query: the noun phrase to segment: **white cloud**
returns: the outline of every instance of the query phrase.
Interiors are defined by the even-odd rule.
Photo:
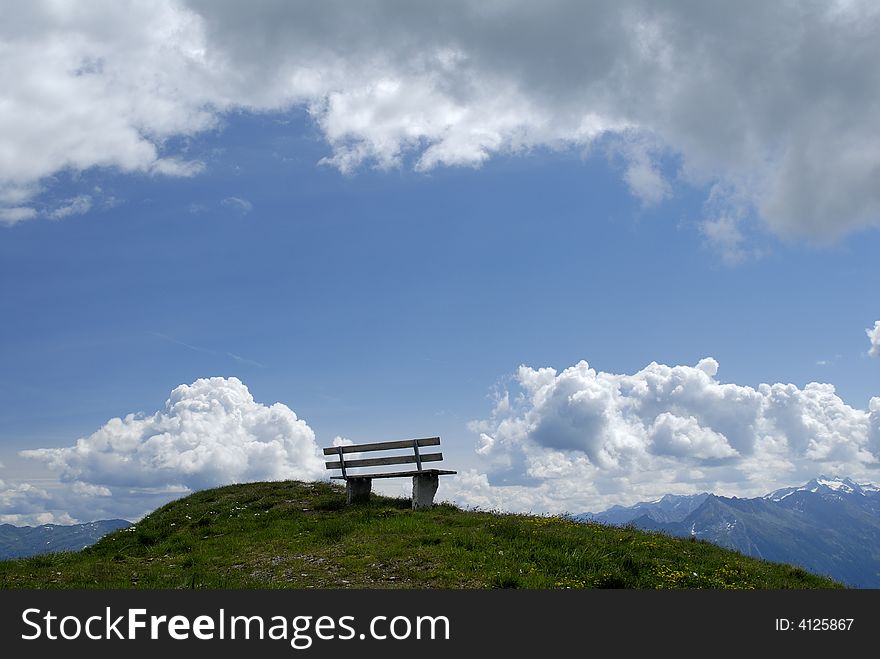
[[[45,490],[36,487],[29,483],[23,483],[12,485],[7,485],[4,481],[0,480],[0,509],[7,511],[13,509],[23,501],[28,500],[48,500],[49,496]]]
[[[260,368],[265,368],[265,365],[260,362],[253,360],[237,355],[233,353],[227,352],[226,355],[238,363],[247,366],[254,366]]]
[[[0,223],[8,225],[13,225],[21,221],[33,219],[38,215],[34,208],[19,206],[12,207],[0,207]]]
[[[871,347],[868,354],[873,357],[877,357],[880,356],[880,321],[875,321],[874,327],[866,329],[865,331],[871,343]]]
[[[160,158],[151,163],[149,170],[151,173],[170,176],[185,177],[192,177],[204,171],[206,165],[201,161],[187,161],[176,158]]]
[[[71,486],[53,482],[48,482],[38,486],[28,482],[6,483],[0,479],[0,524],[11,524],[19,526],[49,524],[73,524],[83,520],[117,517],[120,511],[134,515],[134,510],[124,501],[117,502],[110,510],[96,501],[95,496],[106,496],[99,490],[90,490],[92,486],[76,483]],[[138,510],[141,515],[147,510]]]
[[[60,511],[54,512],[48,510],[51,505],[51,497],[47,491],[30,483],[22,483],[8,484],[0,479],[0,524],[29,525],[36,525],[50,523],[72,523],[67,521],[72,518]]]
[[[37,487],[30,483],[22,483],[8,484],[0,479],[0,524],[10,524],[18,526],[49,524],[70,524],[78,521],[63,510],[49,510],[53,507],[51,495],[44,489]]]
[[[106,487],[77,481],[73,483],[71,488],[74,493],[89,496],[96,496],[107,497],[112,496],[111,490]]]
[[[482,506],[508,504],[524,509],[549,512],[595,510],[617,503],[635,502],[667,493],[689,493],[707,490],[726,495],[759,496],[783,483],[805,481],[821,473],[838,473],[875,481],[880,467],[880,397],[872,398],[868,411],[847,406],[830,384],[810,383],[801,389],[793,384],[762,384],[755,388],[718,381],[718,361],[707,357],[694,366],[670,366],[654,363],[631,375],[597,372],[584,361],[562,371],[521,366],[516,375],[516,395],[502,395],[488,419],[470,424],[479,437],[476,451],[484,461],[485,471],[457,479],[455,487],[459,501]]]
[[[703,185],[717,184],[779,235],[825,240],[880,223],[880,191],[874,176],[880,162],[880,79],[873,73],[880,54],[880,8],[874,2],[713,4],[696,11],[692,5],[631,0],[614,3],[555,2],[552,10],[521,0],[498,3],[449,2],[409,6],[395,2],[247,3],[199,0],[103,1],[75,4],[43,0],[7,6],[0,34],[0,76],[5,102],[0,109],[0,189],[26,191],[60,170],[105,167],[178,176],[195,175],[204,164],[171,152],[169,137],[190,135],[218,126],[224,112],[307,108],[331,148],[325,162],[348,172],[366,164],[390,168],[412,161],[419,170],[452,165],[477,166],[498,153],[524,153],[536,148],[583,149],[605,135],[622,141],[623,177],[644,204],[661,203],[675,181]],[[708,217],[707,235],[737,253],[739,216]],[[6,200],[5,224],[27,218],[28,193],[14,201]],[[679,171],[663,171],[661,160],[670,156]]]
[[[711,246],[719,252],[725,262],[732,265],[741,262],[747,254],[743,247],[745,239],[742,233],[739,220],[728,215],[704,220],[701,225],[701,231]]]
[[[167,2],[151,3],[98,2],[81,7],[65,3],[33,2],[6,8],[2,36],[4,56],[0,74],[6,94],[0,121],[3,133],[12,140],[0,158],[0,178],[15,183],[29,183],[67,167],[78,170],[96,166],[115,166],[127,171],[147,171],[160,160],[159,145],[164,137],[208,126],[213,120],[210,112],[199,112],[186,88],[175,89],[177,84],[192,82],[187,72],[196,56],[190,51],[197,28],[194,18]],[[175,92],[180,95],[180,102],[172,99]]]
[[[172,391],[164,409],[148,416],[130,414],[124,418],[114,418],[88,437],[79,438],[73,446],[21,451],[22,456],[39,460],[60,473],[63,486],[51,495],[49,503],[61,510],[72,510],[73,514],[91,519],[100,512],[106,515],[136,517],[183,492],[231,483],[265,480],[297,479],[312,480],[325,478],[325,469],[311,428],[285,405],[278,403],[268,406],[255,401],[245,385],[237,379],[214,377],[179,386]],[[13,490],[9,497],[18,496]]]
[[[62,219],[71,215],[79,215],[87,213],[92,208],[92,198],[88,195],[80,195],[68,201],[63,205],[56,208],[47,214],[50,219]]]
[[[640,157],[630,161],[625,173],[624,177],[632,193],[640,199],[647,206],[658,204],[670,195],[670,189],[668,184],[664,179],[657,166],[646,157]]]
[[[80,523],[76,519],[71,517],[67,514],[63,513],[58,514],[50,512],[37,513],[24,515],[6,514],[0,515],[0,524],[10,524],[16,526],[38,526],[46,524],[67,525]]]
[[[644,206],[652,206],[658,204],[671,195],[671,186],[662,173],[658,160],[663,151],[662,144],[652,143],[637,131],[629,131],[623,133],[619,143],[612,146],[610,150],[614,154],[623,158],[626,164],[623,173],[623,177],[629,188],[631,193],[639,199]]]
[[[221,202],[222,205],[232,208],[243,214],[249,213],[253,209],[253,205],[249,200],[237,197],[232,196],[224,198]]]

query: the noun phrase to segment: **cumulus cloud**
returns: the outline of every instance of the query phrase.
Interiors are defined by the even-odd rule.
[[[49,2],[37,2],[5,7],[0,39],[3,55],[0,76],[5,92],[0,117],[0,131],[4,136],[4,148],[0,154],[0,182],[5,188],[21,190],[63,169],[82,170],[109,165],[125,171],[161,172],[177,160],[165,160],[161,142],[170,136],[207,128],[214,120],[213,112],[198,109],[209,98],[194,99],[200,92],[187,93],[186,85],[197,83],[191,74],[196,20],[171,3],[126,3],[100,2],[86,6]],[[166,173],[181,174],[179,165]]]
[[[116,488],[113,492],[108,488],[80,482],[66,483],[55,480],[44,480],[38,485],[26,482],[6,483],[0,480],[0,522],[19,526],[49,524],[72,524],[100,519],[122,518],[135,521],[151,510],[165,503],[171,498],[185,494],[189,491],[183,488],[176,492],[167,488],[152,490],[141,488]]]
[[[880,321],[875,321],[874,327],[865,330],[871,344],[868,354],[873,357],[877,357],[880,356]]]
[[[880,6],[868,0],[830,3],[660,4],[643,0],[601,3],[555,0],[550,7],[520,0],[497,3],[451,2],[411,5],[391,1],[298,3],[183,0],[71,3],[43,1],[8,6],[0,33],[0,81],[5,89],[0,124],[5,141],[0,157],[0,190],[27,190],[59,170],[103,167],[177,176],[196,174],[204,165],[171,150],[169,138],[215,128],[224,112],[307,108],[331,148],[324,162],[349,173],[364,165],[394,167],[411,163],[419,171],[441,166],[477,166],[498,153],[525,153],[535,148],[584,149],[607,137],[626,162],[621,174],[634,194],[647,204],[662,203],[675,183],[718,184],[779,235],[827,240],[880,222],[880,190],[874,177],[880,162],[880,79],[873,73],[880,54]],[[708,218],[707,236],[741,250],[736,215]],[[17,194],[1,217],[5,223],[27,219],[28,195]]]
[[[671,493],[690,493],[707,490],[726,495],[758,496],[783,483],[805,481],[821,473],[838,473],[875,481],[880,467],[880,397],[872,398],[867,411],[848,406],[836,393],[833,385],[813,382],[801,388],[789,383],[761,384],[756,388],[718,381],[719,362],[709,357],[693,366],[670,366],[654,363],[631,375],[595,371],[585,360],[560,372],[550,368],[520,367],[515,378],[516,395],[499,395],[490,418],[472,423],[472,429],[480,435],[476,451],[486,463],[485,473],[475,472],[459,479],[459,499],[481,505],[509,501],[529,509],[582,511]]]
[[[246,386],[238,378],[206,378],[174,388],[163,410],[147,416],[134,414],[112,419],[91,435],[78,439],[74,446],[21,451],[22,456],[38,460],[60,473],[64,487],[51,497],[47,492],[42,504],[48,496],[61,508],[80,500],[97,509],[139,516],[151,508],[145,502],[163,502],[188,491],[232,483],[263,480],[299,479],[310,480],[323,478],[325,470],[312,429],[284,404],[264,405],[255,401]],[[13,489],[7,496],[21,498]],[[81,515],[84,506],[75,506]]]
[[[1,480],[0,481],[0,522],[19,525],[32,520],[38,523],[49,523],[55,519],[54,514],[50,517],[46,515],[46,507],[50,499],[49,495],[45,490],[28,483],[8,484]],[[43,519],[51,519],[47,522],[37,521],[39,515],[43,515]]]
[[[73,493],[89,496],[93,496],[108,497],[113,495],[109,488],[103,486],[86,483],[79,481],[75,481],[72,486],[71,489]]]

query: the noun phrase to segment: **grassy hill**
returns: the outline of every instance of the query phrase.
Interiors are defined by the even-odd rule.
[[[840,588],[839,584],[794,567],[752,559],[705,542],[678,539],[633,529],[576,523],[566,519],[467,511],[443,504],[429,510],[411,511],[409,500],[375,496],[369,505],[346,507],[344,489],[336,484],[287,482],[241,484],[202,491],[159,508],[133,527],[112,533],[85,550],[0,562],[0,588],[620,588]]]

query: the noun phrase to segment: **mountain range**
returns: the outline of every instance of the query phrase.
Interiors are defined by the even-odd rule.
[[[29,557],[41,554],[65,551],[77,551],[97,542],[104,535],[120,528],[131,526],[131,522],[120,519],[112,519],[72,525],[63,525],[49,524],[32,527],[28,526],[21,527],[8,524],[0,524],[0,560]]]
[[[820,476],[801,486],[778,489],[762,497],[746,499],[703,493],[688,496],[668,495],[651,502],[641,502],[629,507],[615,506],[599,513],[586,513],[572,516],[578,521],[590,521],[614,525],[631,525],[644,530],[660,531],[677,537],[696,537],[756,558],[797,565],[818,574],[829,576],[853,587],[880,588],[880,487],[858,483],[848,478]]]

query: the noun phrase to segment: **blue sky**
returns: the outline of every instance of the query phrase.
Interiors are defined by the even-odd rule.
[[[283,403],[310,426],[320,447],[341,436],[356,442],[440,434],[450,466],[469,474],[449,488],[462,503],[511,502],[511,507],[547,510],[625,502],[628,497],[713,487],[733,493],[755,493],[829,467],[867,478],[876,473],[878,432],[871,408],[880,370],[865,332],[880,315],[876,294],[880,268],[876,205],[870,197],[853,210],[818,193],[813,207],[843,209],[839,217],[801,216],[741,173],[750,160],[692,145],[701,135],[619,113],[636,128],[614,129],[612,120],[592,137],[546,135],[523,120],[528,139],[501,137],[470,162],[469,147],[449,138],[456,155],[425,167],[430,146],[446,142],[429,132],[384,151],[388,135],[352,125],[334,133],[333,93],[313,92],[330,110],[302,101],[212,103],[210,123],[138,130],[155,151],[142,166],[115,155],[47,163],[27,180],[5,171],[7,226],[0,226],[0,459],[8,521],[33,522],[42,508],[65,520],[60,487],[107,488],[107,482],[78,463],[21,456],[22,450],[70,447],[116,417],[161,411],[173,388],[205,378],[239,378],[258,404]],[[669,418],[696,420],[662,462],[619,462],[629,430],[615,429],[607,465],[591,445],[560,447],[537,432],[553,413],[570,422],[585,410],[545,406],[546,399],[529,393],[522,365],[564,372],[584,359],[601,376],[639,373],[652,362],[682,368],[687,385],[723,398],[727,382],[740,394],[763,384],[792,383],[800,397],[810,382],[832,383],[837,396],[803,404],[815,434],[857,451],[783,458],[782,483],[755,471],[710,403],[666,402],[645,422],[647,454],[660,456],[660,426]],[[563,460],[579,465],[599,484],[577,496],[535,466]],[[778,415],[760,412],[748,432],[798,444]],[[548,396],[592,391],[593,375],[565,390],[561,374]],[[71,520],[114,508],[81,501]],[[169,160],[198,164],[189,171],[164,171],[155,164]],[[498,409],[504,391],[521,394],[516,410]],[[708,356],[721,366],[706,380],[696,364]],[[160,484],[173,494],[193,484],[170,476]],[[432,78],[426,73],[395,72],[414,86]],[[616,418],[632,406],[610,404],[597,415]],[[727,222],[727,242],[710,228],[720,216]],[[744,462],[710,473],[734,451]],[[813,147],[811,139],[793,134],[790,149]],[[133,516],[139,504],[128,501],[117,513]],[[704,430],[724,445],[706,449]],[[45,491],[29,499],[23,483]],[[510,480],[508,472],[522,462],[524,473]],[[412,110],[387,122],[410,122]],[[773,176],[793,165],[782,158]],[[366,143],[367,155],[350,158]],[[84,142],[99,139],[84,129]]]

